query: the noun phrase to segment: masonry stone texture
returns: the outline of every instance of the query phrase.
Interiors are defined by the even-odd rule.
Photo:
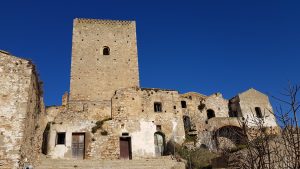
[[[1,85],[0,95],[0,168],[16,168],[28,160],[34,163],[40,152],[42,141],[42,134],[45,122],[45,111],[40,86],[34,65],[30,61],[18,58],[2,51],[0,51],[0,87]]]
[[[175,90],[140,87],[136,34],[136,26],[134,21],[101,20],[93,19],[75,19],[73,27],[72,56],[70,86],[70,92],[66,92],[62,97],[62,105],[45,107],[43,101],[42,84],[39,80],[35,67],[30,61],[16,57],[4,51],[0,51],[0,168],[21,168],[29,164],[38,168],[41,157],[56,160],[115,160],[172,159],[167,157],[173,153],[169,146],[176,144],[183,145],[189,142],[186,138],[194,137],[193,147],[204,147],[214,151],[223,146],[235,146],[237,142],[224,134],[227,128],[241,129],[241,121],[254,121],[258,119],[265,119],[265,127],[273,129],[278,128],[269,99],[266,95],[252,88],[228,100],[224,98],[221,93],[215,93],[208,96],[194,92],[190,92],[182,94]],[[171,162],[173,168],[184,168],[183,164]],[[249,128],[256,128],[255,124],[249,123]]]
[[[74,22],[73,34],[72,51],[71,77],[70,90],[70,101],[82,100],[95,101],[110,100],[114,93],[117,89],[135,86],[139,86],[138,59],[137,55],[136,32],[135,21],[113,21],[95,20],[75,19]],[[109,55],[104,55],[103,51],[104,47],[109,47]]]

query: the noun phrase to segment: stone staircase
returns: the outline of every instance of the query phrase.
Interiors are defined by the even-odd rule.
[[[172,160],[171,157],[162,157],[164,158],[151,159],[147,159],[127,160],[76,160],[56,159],[42,158],[39,166],[34,167],[34,169],[185,169],[185,164],[182,162],[177,162],[176,160]]]

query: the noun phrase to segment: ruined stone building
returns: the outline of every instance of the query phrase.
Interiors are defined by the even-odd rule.
[[[34,66],[30,61],[18,58],[4,51],[0,51],[0,167],[15,168],[26,163],[35,165],[38,158],[41,154],[45,154],[49,158],[74,159],[127,159],[158,158],[169,153],[167,149],[169,144],[183,144],[188,136],[196,139],[194,147],[204,147],[215,150],[222,145],[222,140],[226,140],[233,146],[239,142],[221,133],[228,128],[241,129],[240,121],[255,119],[264,119],[266,127],[273,127],[277,126],[268,97],[264,94],[254,89],[250,89],[228,100],[218,93],[207,96],[192,92],[181,94],[175,90],[170,90],[140,87],[136,35],[136,26],[134,21],[99,20],[91,19],[75,19],[73,29],[71,74],[70,85],[70,92],[63,95],[62,104],[58,106],[44,107],[41,86]],[[255,127],[254,123],[249,123],[249,127]]]

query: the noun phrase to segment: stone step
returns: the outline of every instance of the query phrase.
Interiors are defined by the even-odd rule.
[[[165,161],[167,160],[163,161],[139,161],[133,160],[135,161],[129,161],[131,162],[125,161],[108,161],[98,162],[94,162],[90,161],[92,162],[87,161],[83,162],[80,162],[76,161],[78,162],[64,161],[60,162],[54,161],[42,162],[42,164],[68,164],[66,165],[73,164],[88,164],[86,165],[93,164],[91,165],[98,164],[139,164],[150,163],[154,164],[169,163],[173,163],[176,161],[172,162],[174,161]]]
[[[175,161],[170,158],[147,159],[129,160],[78,160],[56,159],[52,159],[42,158],[41,163],[40,165],[35,167],[35,169],[184,169],[185,167],[184,163]]]

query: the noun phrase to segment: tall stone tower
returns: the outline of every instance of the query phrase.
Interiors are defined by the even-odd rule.
[[[70,101],[97,101],[110,100],[116,90],[119,89],[128,87],[139,86],[139,76],[136,39],[136,30],[135,21],[95,20],[97,19],[75,19],[73,25],[72,55],[70,89]]]

